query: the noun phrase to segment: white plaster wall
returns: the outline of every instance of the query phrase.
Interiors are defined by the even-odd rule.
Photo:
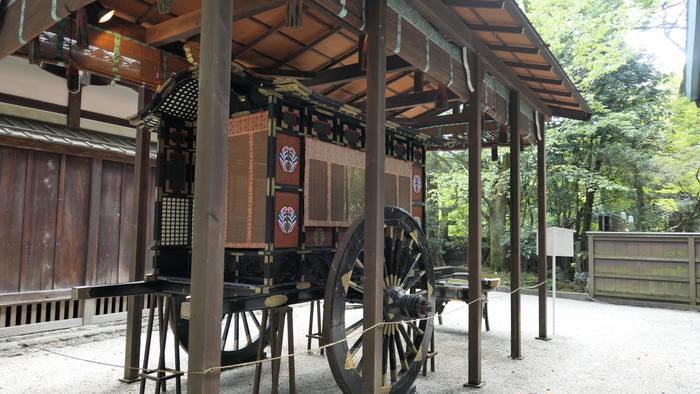
[[[65,106],[68,100],[68,93],[65,79],[49,73],[34,65],[30,65],[26,59],[10,56],[0,60],[0,92],[8,94]],[[81,109],[85,111],[89,111],[121,118],[127,118],[137,113],[138,107],[138,93],[134,90],[124,86],[115,85],[111,86],[82,86]],[[0,113],[58,124],[65,124],[66,119],[65,115],[0,102]],[[136,129],[104,123],[82,118],[80,128],[125,136],[134,137]]]
[[[29,64],[27,60],[11,56],[0,60],[0,92],[13,95],[47,102],[67,106],[67,91],[66,80],[40,69],[39,66]]]

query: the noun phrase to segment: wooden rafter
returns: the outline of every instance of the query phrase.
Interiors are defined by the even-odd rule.
[[[339,29],[340,31],[340,26],[337,26],[332,29],[322,34],[311,41],[298,50],[290,54],[278,62],[277,67],[287,63],[297,58],[323,41],[335,34]]]
[[[403,78],[411,73],[411,71],[404,71],[402,72],[397,74],[387,79],[386,83],[387,87],[393,83]],[[360,92],[344,102],[347,104],[352,104],[353,106],[355,102],[365,97],[366,97],[366,92]]]
[[[545,71],[550,71],[552,70],[552,66],[547,64],[540,64],[521,62],[510,61],[506,61],[505,64],[511,67],[521,68],[525,69]]]
[[[232,56],[232,60],[236,60],[248,52],[252,49],[258,44],[278,31],[286,25],[286,19],[277,24],[272,26],[260,35],[250,42],[246,44],[236,53]]]
[[[503,8],[503,1],[474,0],[444,0],[444,3],[448,5],[448,6],[466,8],[480,8],[499,9]]]
[[[539,83],[548,84],[558,85],[562,85],[563,81],[559,79],[544,78],[538,77],[526,76],[522,75],[518,75],[519,78],[524,81]]]
[[[504,26],[494,25],[472,24],[468,24],[469,28],[475,31],[490,32],[503,33],[518,34],[522,34],[524,28],[521,26]]]
[[[503,45],[487,44],[488,48],[494,51],[498,51],[518,53],[529,54],[539,54],[540,49],[535,47],[525,47],[515,46]]]

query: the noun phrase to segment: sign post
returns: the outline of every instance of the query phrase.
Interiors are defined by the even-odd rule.
[[[546,235],[546,254],[552,257],[552,295],[553,299],[552,304],[552,336],[555,332],[555,312],[556,290],[556,256],[567,257],[574,257],[574,246],[573,237],[575,233],[575,230],[568,229],[557,227],[548,227]]]

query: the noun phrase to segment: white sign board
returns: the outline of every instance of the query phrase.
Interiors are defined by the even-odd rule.
[[[575,230],[557,227],[547,227],[547,256],[574,257],[574,238]]]
[[[575,230],[557,227],[548,227],[546,231],[547,240],[547,255],[552,257],[553,264],[556,266],[556,256],[567,257],[574,257],[574,238]],[[555,330],[555,312],[556,290],[556,269],[552,266],[552,333],[554,336]]]

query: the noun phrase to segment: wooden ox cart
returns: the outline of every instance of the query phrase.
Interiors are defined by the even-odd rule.
[[[364,154],[365,128],[360,110],[330,100],[289,80],[262,80],[235,66],[232,72],[228,156],[228,176],[225,221],[225,273],[221,363],[229,365],[255,360],[269,340],[269,322],[263,311],[309,301],[324,300],[322,343],[333,343],[364,330],[362,315],[364,270],[363,259]],[[425,171],[426,149],[443,147],[446,140],[386,123],[385,210],[384,320],[391,323],[384,327],[383,374],[392,392],[407,392],[427,357],[434,321],[425,318],[441,308],[444,298],[466,298],[466,286],[454,291],[436,282],[451,275],[448,269],[435,270],[424,232]],[[147,107],[132,120],[158,134],[157,182],[153,274],[144,282],[77,288],[76,297],[83,298],[154,293],[169,294],[175,311],[172,327],[183,349],[188,347],[188,300],[191,263],[192,227],[197,149],[195,141],[196,125],[198,72],[196,68],[179,73],[166,83]],[[360,392],[361,382],[362,335],[351,341],[343,341],[327,349],[328,362],[339,387],[346,392]]]

